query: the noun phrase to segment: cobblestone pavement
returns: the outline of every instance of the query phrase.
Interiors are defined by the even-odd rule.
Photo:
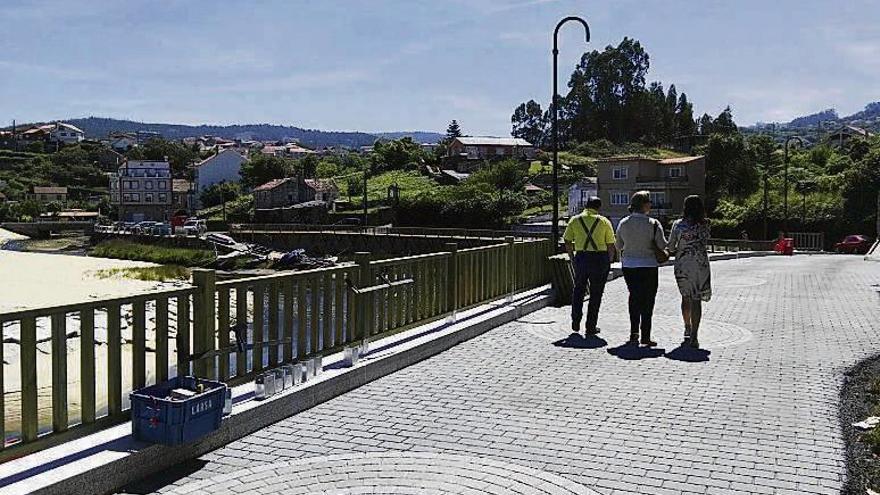
[[[627,336],[625,287],[621,279],[608,285],[600,321],[602,339],[567,341],[568,307],[543,309],[447,351],[242,439],[177,469],[127,487],[127,493],[179,492],[218,493],[358,493],[491,493],[501,485],[467,473],[485,473],[522,484],[496,493],[589,493],[577,485],[605,494],[744,493],[791,494],[838,494],[845,477],[844,451],[837,416],[837,398],[845,368],[879,351],[878,330],[880,265],[856,257],[819,255],[746,259],[713,263],[714,299],[704,306],[705,320],[700,341],[711,353],[683,353],[675,350],[683,332],[677,318],[679,299],[670,268],[662,270],[655,336],[666,352],[638,353],[615,350]],[[377,462],[388,469],[367,469],[376,476],[354,475],[346,467]],[[418,465],[437,467],[420,478]],[[422,485],[399,483],[408,479],[428,480]],[[319,479],[315,487],[295,481]]]

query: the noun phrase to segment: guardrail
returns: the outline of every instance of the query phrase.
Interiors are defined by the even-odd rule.
[[[548,238],[550,234],[531,233],[527,235],[511,230],[473,229],[439,228],[405,227],[376,226],[372,227],[329,225],[297,224],[271,223],[273,224],[230,224],[230,233],[241,232],[263,232],[267,233],[276,232],[281,233],[298,231],[303,232],[338,233],[394,234],[438,238],[454,238],[458,237],[471,238],[502,238],[512,236],[519,239],[534,238]]]
[[[710,252],[727,252],[750,251],[773,251],[775,241],[771,240],[766,241],[762,240],[734,239],[722,239],[710,238],[707,246]]]
[[[217,379],[234,384],[248,381],[260,370],[335,351],[352,342],[445,317],[457,311],[549,283],[550,240],[516,241],[510,236],[497,244],[461,250],[452,242],[444,252],[371,261],[369,253],[357,253],[356,262],[334,267],[217,282],[214,270],[193,270],[192,286],[146,294],[53,307],[0,313],[4,342],[0,349],[0,357],[8,363],[0,375],[0,428],[5,440],[0,447],[0,460],[17,457],[128,419],[128,392],[182,373]],[[400,280],[413,281],[360,295],[346,289],[348,281],[359,288]]]

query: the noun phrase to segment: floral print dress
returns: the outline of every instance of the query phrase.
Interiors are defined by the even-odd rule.
[[[707,245],[709,238],[709,222],[691,224],[685,219],[680,219],[673,224],[670,236],[669,245],[670,253],[675,256],[674,269],[677,284],[682,297],[696,300],[709,301],[712,295],[711,282],[711,275],[707,250]]]

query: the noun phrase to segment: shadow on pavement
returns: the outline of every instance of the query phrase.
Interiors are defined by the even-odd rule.
[[[577,333],[572,333],[564,339],[553,342],[554,346],[566,348],[585,349],[595,349],[607,346],[607,341],[595,335],[589,335],[585,337]]]
[[[208,461],[200,459],[194,459],[165,470],[161,472],[133,483],[123,488],[121,493],[133,495],[143,495],[155,493],[162,488],[175,482],[189,477],[203,468],[208,464]]]
[[[627,344],[622,344],[624,345],[608,349],[607,352],[612,355],[620,359],[627,360],[637,360],[662,357],[665,353],[665,350],[661,348],[654,348],[644,347]]]
[[[689,347],[682,347],[680,346],[665,355],[668,359],[686,362],[706,362],[710,360],[709,357],[712,352],[704,349],[696,349]]]

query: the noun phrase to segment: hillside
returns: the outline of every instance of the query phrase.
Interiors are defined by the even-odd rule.
[[[789,129],[806,129],[810,128],[815,129],[821,124],[826,131],[835,125],[852,125],[876,131],[880,131],[880,102],[873,102],[867,104],[863,110],[847,116],[840,117],[834,108],[828,109],[815,113],[795,118],[789,122],[772,124],[772,126],[780,130]],[[754,130],[767,128],[768,124],[761,123],[746,128]]]
[[[269,124],[205,125],[191,125],[160,123],[148,123],[100,117],[89,117],[64,120],[84,130],[89,139],[106,138],[110,132],[133,132],[140,131],[157,132],[165,138],[171,140],[210,135],[231,139],[278,141],[296,141],[311,148],[322,148],[328,146],[343,146],[353,148],[372,145],[379,137],[394,139],[405,136],[411,136],[416,142],[431,143],[437,142],[443,135],[422,131],[406,132],[376,133],[341,131],[327,131]]]

